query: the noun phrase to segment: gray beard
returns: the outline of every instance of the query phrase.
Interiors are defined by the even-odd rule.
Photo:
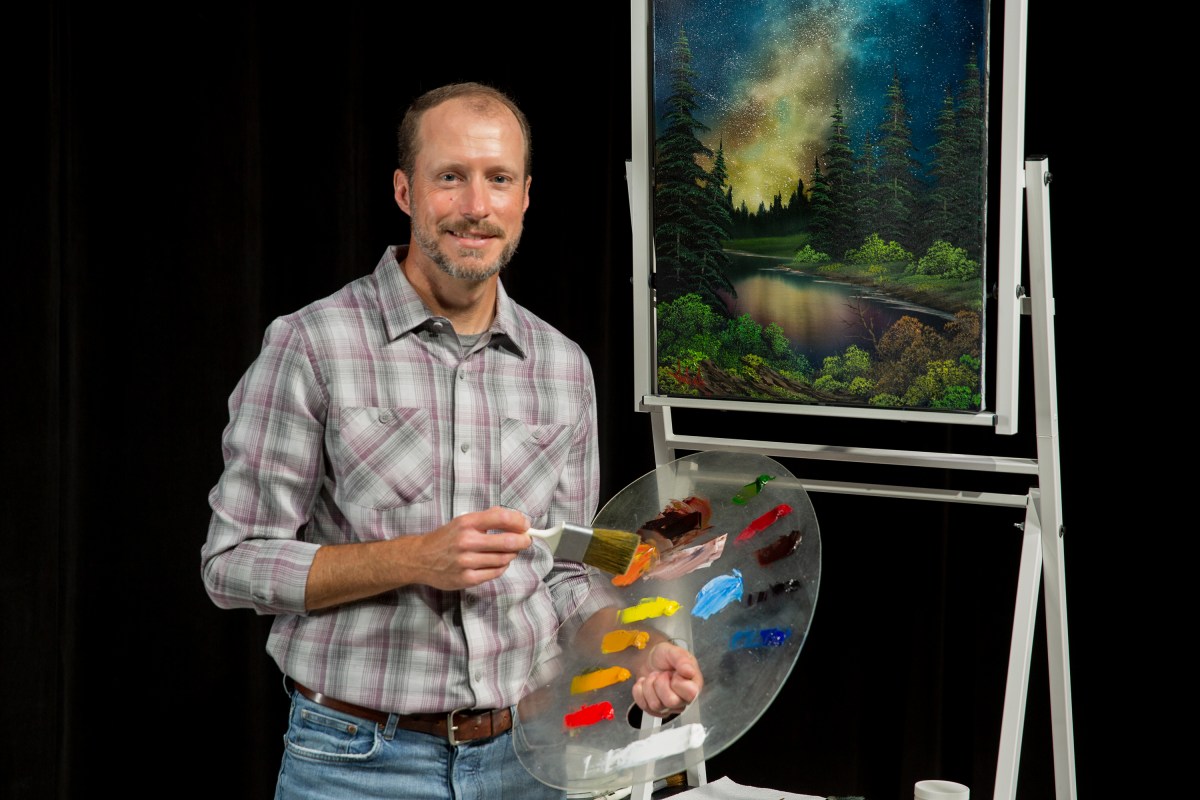
[[[473,281],[482,281],[498,274],[509,262],[516,251],[521,235],[506,240],[504,247],[495,261],[488,263],[484,261],[478,251],[462,247],[458,253],[460,259],[467,259],[477,262],[477,266],[464,265],[456,263],[438,247],[436,239],[430,237],[423,229],[415,224],[411,226],[413,236],[424,255],[428,258],[443,272],[454,279]]]

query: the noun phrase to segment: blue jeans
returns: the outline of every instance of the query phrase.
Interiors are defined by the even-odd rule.
[[[285,748],[276,791],[276,800],[310,800],[334,798],[408,800],[563,800],[565,793],[540,782],[521,765],[513,749],[511,731],[492,738],[451,747],[446,739],[394,727],[394,719],[387,727],[313,703],[298,692],[293,692]]]

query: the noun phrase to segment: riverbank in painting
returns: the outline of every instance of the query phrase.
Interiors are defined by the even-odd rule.
[[[980,410],[982,282],[973,263],[960,261],[967,281],[945,274],[922,274],[938,266],[931,255],[915,257],[875,236],[837,262],[806,247],[807,235],[727,241],[724,245],[731,291],[719,290],[720,310],[706,303],[697,292],[658,303],[657,332],[658,388],[665,395],[737,398],[811,404]]]
[[[831,261],[819,264],[799,263],[793,260],[795,253],[807,243],[808,234],[728,241],[725,247],[727,253],[748,257],[770,259],[773,267],[832,281],[866,287],[904,302],[942,312],[950,316],[962,310],[981,311],[983,298],[980,279],[961,281],[925,275],[906,274],[907,262],[886,262],[878,264],[852,263],[844,261]]]

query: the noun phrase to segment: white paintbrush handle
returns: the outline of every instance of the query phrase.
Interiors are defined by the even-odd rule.
[[[525,532],[529,535],[540,539],[544,541],[552,552],[556,551],[564,530],[564,524],[560,523],[553,527],[548,529],[536,529],[530,528]]]

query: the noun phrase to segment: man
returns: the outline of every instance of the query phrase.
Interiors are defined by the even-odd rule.
[[[557,560],[523,531],[564,521],[589,522],[596,512],[599,485],[594,384],[588,360],[576,344],[507,297],[498,276],[518,245],[529,200],[531,142],[526,117],[506,95],[481,84],[453,84],[416,99],[399,127],[399,166],[393,178],[396,203],[412,220],[409,246],[388,248],[373,273],[269,326],[261,352],[230,397],[230,421],[223,436],[224,471],[209,497],[213,513],[202,555],[202,575],[209,595],[220,607],[249,607],[275,617],[267,648],[294,689],[277,797],[539,798],[564,796],[530,777],[513,755],[512,713],[564,621],[586,619],[604,607],[603,577],[581,564]],[[694,700],[704,683],[695,658],[665,641],[649,648],[630,692],[646,713],[667,717]]]

